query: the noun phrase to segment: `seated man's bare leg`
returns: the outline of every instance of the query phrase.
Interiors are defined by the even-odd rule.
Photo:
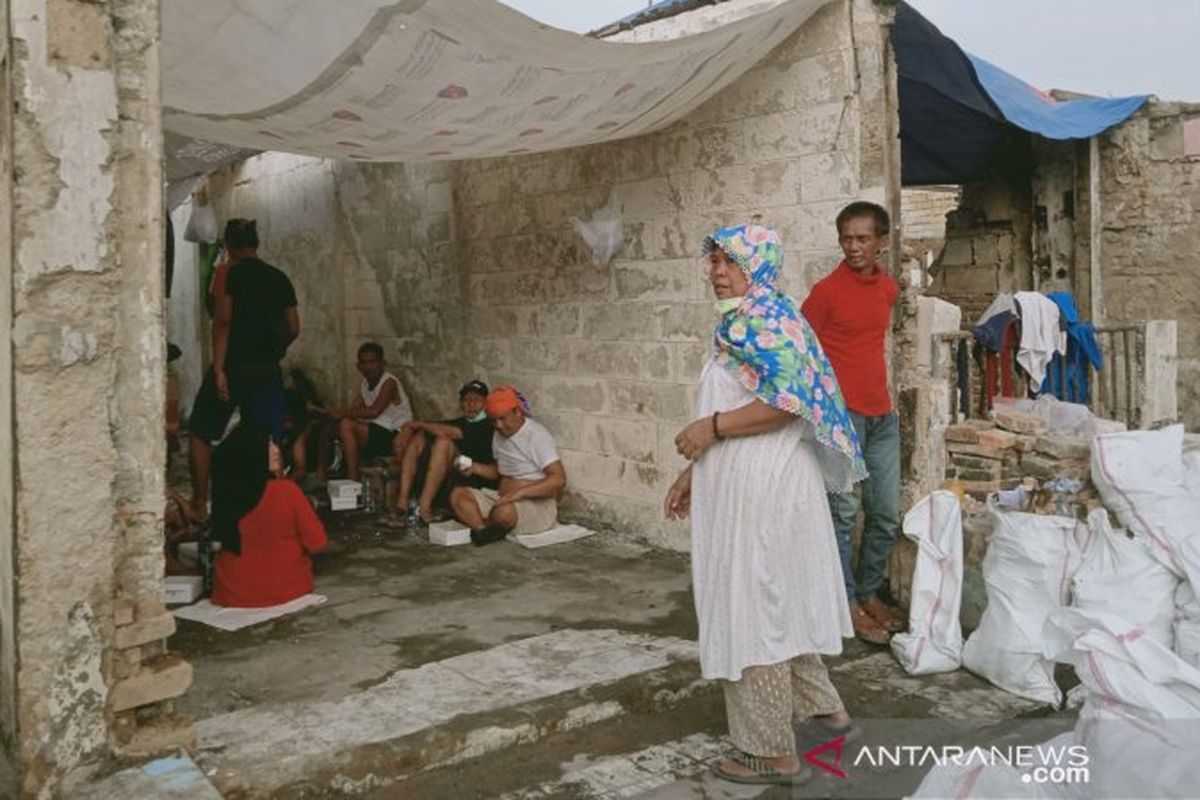
[[[338,426],[338,435],[343,447],[343,453],[346,461],[347,479],[354,481],[359,481],[359,449],[365,445],[367,437],[367,424],[353,419],[342,419]]]
[[[515,503],[505,503],[494,507],[489,514],[487,521],[490,527],[503,529],[509,531],[516,527],[518,520],[517,509]]]
[[[465,487],[456,487],[450,494],[450,503],[456,519],[472,530],[477,530],[485,527],[486,522],[481,512],[477,501],[469,489]]]
[[[333,444],[337,431],[336,423],[326,420],[319,423],[317,431],[318,441],[318,461],[315,473],[318,484],[324,486],[328,481],[329,468],[333,457]]]
[[[410,437],[399,458],[400,470],[396,499],[394,507],[397,513],[404,513],[407,509],[416,475],[418,465],[427,445],[427,436],[422,435]],[[398,434],[396,440],[401,439]]]
[[[487,518],[487,524],[482,530],[472,530],[471,535],[472,545],[481,546],[504,540],[508,534],[517,524],[518,516],[515,504],[508,503],[494,506]]]
[[[436,437],[433,442],[427,471],[419,500],[419,512],[422,520],[427,522],[431,520],[433,516],[432,505],[449,472],[452,463],[457,454],[457,449],[454,441],[441,437]]]

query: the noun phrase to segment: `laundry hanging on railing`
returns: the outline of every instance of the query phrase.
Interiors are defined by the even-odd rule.
[[[1050,393],[1062,400],[1087,405],[1089,401],[1089,368],[1099,372],[1103,365],[1103,356],[1092,324],[1081,320],[1074,298],[1069,292],[1059,291],[1046,294],[1048,298],[1058,306],[1061,317],[1061,324],[1066,327],[1067,345],[1066,354],[1056,354],[1050,362],[1048,373],[1040,388],[1041,394]]]

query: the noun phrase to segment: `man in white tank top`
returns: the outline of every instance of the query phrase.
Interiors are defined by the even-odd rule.
[[[329,415],[337,425],[337,434],[342,444],[348,479],[359,480],[360,458],[392,456],[397,436],[411,436],[407,426],[413,417],[409,400],[398,378],[386,370],[382,346],[375,342],[366,342],[358,348],[357,367],[363,377],[359,394],[348,408],[330,411]],[[325,482],[328,461],[322,458],[322,467],[318,475],[318,482]]]

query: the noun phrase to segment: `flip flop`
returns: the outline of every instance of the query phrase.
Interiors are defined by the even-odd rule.
[[[400,530],[409,528],[411,523],[407,516],[400,516],[391,514],[387,514],[379,518],[379,524],[387,528],[395,530]]]
[[[760,785],[778,785],[789,786],[807,781],[812,774],[810,769],[802,765],[794,772],[785,773],[778,770],[765,760],[757,756],[739,750],[729,755],[729,760],[752,771],[750,775],[727,770],[719,763],[712,767],[713,774],[722,779],[734,783]]]

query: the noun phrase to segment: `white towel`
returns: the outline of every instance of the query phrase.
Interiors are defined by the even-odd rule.
[[[1067,335],[1059,326],[1060,313],[1058,306],[1048,298],[1038,292],[1019,292],[1014,296],[1021,318],[1021,338],[1017,358],[1018,363],[1029,373],[1035,391],[1039,392],[1046,374],[1046,369],[1054,354],[1066,352]]]

